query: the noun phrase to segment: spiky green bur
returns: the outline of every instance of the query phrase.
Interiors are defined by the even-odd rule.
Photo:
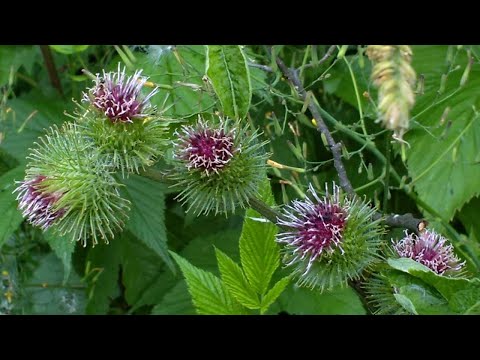
[[[446,238],[432,230],[427,229],[418,234],[410,233],[405,229],[405,235],[402,239],[395,241],[392,239],[390,244],[383,244],[382,250],[384,258],[409,258],[425,266],[438,275],[448,277],[462,277],[465,275],[464,268],[465,262],[456,256],[453,247]],[[401,288],[405,286],[412,287],[425,288],[434,293],[438,292],[427,284],[412,276],[398,271],[391,268],[385,263],[379,263],[372,271],[371,277],[365,282],[364,286],[367,296],[367,300],[374,310],[374,313],[383,315],[390,314],[411,314],[412,312],[402,306],[397,300],[395,296],[401,293]]]
[[[409,46],[405,45],[369,45],[366,51],[369,58],[374,64],[371,75],[374,85],[379,88],[378,97],[378,102],[379,121],[381,121],[384,127],[394,132],[393,137],[397,140],[402,141],[404,133],[408,130],[409,124],[409,113],[413,106],[415,101],[415,97],[413,89],[416,79],[416,75],[411,65],[412,52]]]
[[[200,119],[195,126],[182,126],[180,133],[176,133],[178,139],[174,144],[174,167],[169,176],[176,182],[175,187],[182,190],[176,198],[181,202],[188,205],[188,211],[192,211],[197,214],[207,214],[212,211],[216,213],[234,213],[236,209],[248,207],[249,198],[258,195],[259,187],[265,176],[267,155],[263,150],[263,143],[258,140],[259,134],[250,130],[248,125],[243,125],[238,121],[222,120],[217,124],[209,123]]]
[[[137,173],[146,167],[154,165],[155,163],[162,154],[166,144],[165,137],[167,123],[160,118],[152,116],[140,119],[135,119],[131,122],[113,122],[95,113],[88,112],[83,116],[79,117],[79,122],[83,134],[92,139],[93,143],[98,150],[115,169],[121,171],[123,176],[129,173]]]
[[[398,288],[390,282],[388,274],[393,277],[394,271],[386,269],[382,271],[374,273],[364,284],[365,293],[367,294],[366,299],[371,307],[375,315],[406,315],[411,313],[404,308],[396,299],[394,295],[398,293]],[[407,276],[397,272],[397,276]]]
[[[65,123],[60,129],[56,126],[50,129],[46,135],[37,142],[28,157],[30,161],[26,168],[26,175],[24,183],[30,183],[41,178],[41,182],[35,184],[35,191],[45,194],[56,194],[55,201],[51,202],[49,212],[54,213],[62,213],[50,225],[62,235],[68,234],[72,240],[81,241],[85,247],[89,240],[95,246],[101,238],[106,243],[113,238],[116,231],[121,231],[124,225],[124,220],[129,209],[129,201],[121,197],[119,191],[120,184],[114,180],[112,170],[94,147],[79,131],[77,125],[70,123]]]
[[[165,127],[166,123],[151,105],[150,100],[159,90],[155,86],[148,94],[144,94],[143,90],[147,83],[148,77],[142,76],[142,70],[138,70],[132,75],[127,77],[124,67],[123,71],[119,63],[117,71],[107,73],[103,70],[103,75],[97,74],[93,85],[83,96],[82,101],[90,105],[88,110],[80,106],[82,113],[78,115],[78,120],[82,125],[83,132],[92,139],[95,145],[99,150],[117,170],[121,171],[123,176],[129,173],[138,173],[140,169],[153,165],[162,153],[165,143]]]
[[[326,186],[326,196],[321,199],[310,184],[309,190],[314,199],[307,198],[303,201],[295,200],[292,204],[285,207],[281,218],[278,223],[291,229],[277,234],[277,241],[284,244],[283,253],[283,263],[292,269],[292,274],[297,280],[298,285],[313,288],[317,288],[321,291],[327,290],[339,285],[345,285],[349,279],[354,280],[360,278],[363,271],[378,259],[377,253],[381,243],[381,236],[385,231],[380,224],[382,219],[373,220],[375,211],[368,203],[356,197],[352,199],[343,194],[339,187],[334,184],[332,195]]]

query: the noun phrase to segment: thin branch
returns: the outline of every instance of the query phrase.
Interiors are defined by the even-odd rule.
[[[328,144],[332,152],[335,167],[339,177],[341,186],[351,197],[356,195],[346,173],[341,157],[341,143],[335,142],[328,128],[320,114],[320,109],[312,99],[308,104],[308,107],[317,124],[317,130],[325,135]],[[423,219],[416,219],[410,214],[401,215],[393,214],[386,217],[384,221],[387,226],[405,228],[418,234],[427,226],[427,222]],[[307,94],[300,80],[297,75],[296,70],[288,68],[277,54],[276,61],[278,66],[282,72],[289,80],[303,101],[307,101]],[[375,216],[376,219],[381,218],[383,215],[378,212]]]
[[[424,230],[428,224],[427,220],[422,219],[418,219],[414,217],[411,213],[401,215],[395,214],[390,215],[385,218],[384,222],[387,226],[397,228],[404,228],[409,230],[418,234]],[[374,217],[376,219],[380,218],[381,214],[377,213]]]
[[[258,68],[264,71],[269,72],[274,72],[274,70],[270,67],[266,65],[258,64],[250,62],[248,62],[248,66]]]
[[[262,215],[268,220],[274,224],[277,224],[278,220],[277,219],[281,217],[281,214],[276,211],[273,209],[268,205],[259,199],[252,196],[249,200],[249,204],[251,208],[252,208]]]
[[[45,63],[51,83],[54,86],[63,98],[64,95],[62,87],[54,61],[51,51],[48,45],[40,45],[41,50]]]
[[[338,173],[340,185],[349,195],[354,196],[355,194],[354,190],[347,176],[341,157],[341,143],[336,143],[331,134],[314,102],[307,99],[307,93],[297,75],[297,71],[294,69],[289,69],[285,64],[280,57],[276,56],[276,62],[283,74],[287,77],[302,100],[306,102],[308,101],[308,107],[317,124],[317,130],[323,134],[326,138],[327,142],[330,147],[334,161],[334,165]]]
[[[336,45],[331,45],[325,54],[318,62],[306,64],[303,68],[304,69],[321,65],[323,63],[329,58],[331,57],[336,48]]]

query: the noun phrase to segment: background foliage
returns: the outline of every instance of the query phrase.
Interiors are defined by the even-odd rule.
[[[304,196],[309,181],[321,189],[324,182],[338,179],[330,153],[314,126],[306,103],[300,100],[263,46],[232,47],[212,46],[112,46],[62,45],[41,48],[37,46],[0,46],[0,268],[1,274],[0,313],[27,314],[191,314],[198,313],[273,314],[365,314],[366,310],[355,291],[348,286],[323,293],[295,286],[280,263],[280,249],[273,239],[277,229],[273,224],[258,221],[260,215],[251,209],[231,216],[194,216],[173,199],[177,193],[166,184],[141,174],[120,180],[127,184],[124,195],[132,203],[126,230],[107,245],[100,244],[93,248],[70,242],[49,231],[43,233],[23,220],[12,191],[16,181],[23,179],[28,149],[49,126],[71,120],[65,113],[72,113],[74,102],[91,82],[81,69],[95,73],[116,68],[119,61],[131,72],[140,68],[161,90],[151,101],[165,110],[165,116],[193,123],[199,115],[220,112],[233,117],[243,117],[262,132],[272,159],[287,168],[268,167],[270,182],[263,185],[261,198],[267,203],[279,205]],[[327,61],[319,62],[330,46],[303,46],[275,46],[272,53],[281,56],[288,66],[299,68],[299,76],[307,90],[315,96],[335,139],[343,144],[343,161],[352,184],[358,194],[364,195],[385,213],[413,213],[417,218],[425,217],[434,228],[450,238],[460,256],[467,260],[468,271],[476,277],[480,264],[480,226],[475,215],[480,211],[480,122],[480,46],[413,46],[413,66],[419,78],[409,130],[404,137],[409,146],[391,142],[391,134],[377,123],[376,91],[370,79],[371,65],[361,46],[336,46]],[[391,266],[405,302],[413,313],[478,313],[478,280],[439,280],[408,262],[392,261]],[[52,54],[54,77],[49,71],[45,56],[46,50]],[[428,299],[414,291],[415,286],[431,289]],[[401,229],[394,229],[386,239],[401,237]],[[154,168],[160,172],[169,165],[162,159]],[[401,272],[419,280],[402,281]],[[178,123],[170,128],[171,135]]]

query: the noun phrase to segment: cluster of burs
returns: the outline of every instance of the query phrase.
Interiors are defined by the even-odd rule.
[[[122,179],[145,171],[163,157],[168,168],[161,173],[178,189],[177,199],[187,206],[188,210],[198,214],[231,214],[237,209],[249,207],[249,200],[257,196],[260,186],[266,177],[267,154],[257,132],[250,128],[247,121],[200,115],[195,121],[167,118],[150,102],[159,90],[138,71],[129,76],[119,66],[117,71],[96,75],[93,86],[85,92],[72,121],[60,127],[52,127],[30,150],[25,179],[17,187],[19,207],[30,223],[43,229],[51,227],[74,241],[96,245],[101,239],[106,243],[122,230],[128,217],[130,202],[122,196]],[[325,195],[321,197],[310,184],[308,197],[284,206],[277,220],[280,229],[276,239],[282,245],[283,261],[299,285],[325,290],[350,282],[360,282],[380,312],[391,313],[404,311],[395,300],[389,275],[393,271],[384,260],[392,257],[412,259],[442,276],[462,276],[464,265],[445,238],[429,229],[414,235],[405,232],[405,237],[397,242],[386,241],[383,220],[369,203],[360,197],[345,195],[337,185],[325,188]],[[408,124],[397,116],[404,110],[386,114],[389,123],[400,141]],[[391,67],[382,65],[378,86],[387,86]],[[410,98],[400,103],[396,98],[395,107],[408,109],[413,104]],[[378,51],[370,56],[383,60]],[[366,283],[361,283],[366,273],[370,275]],[[172,136],[171,125],[179,124]]]

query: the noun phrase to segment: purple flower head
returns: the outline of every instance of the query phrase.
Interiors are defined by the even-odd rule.
[[[460,262],[460,260],[454,253],[452,244],[448,244],[447,239],[433,231],[426,230],[418,236],[414,234],[409,234],[405,231],[406,236],[403,239],[396,243],[392,241],[393,247],[399,256],[412,259],[426,266],[438,274],[442,275],[447,271],[460,271],[466,262]]]
[[[281,243],[285,243],[291,248],[295,248],[293,251],[293,258],[287,265],[287,266],[300,260],[308,259],[308,264],[305,273],[308,272],[313,262],[325,252],[341,251],[342,255],[344,252],[342,245],[342,234],[348,218],[348,212],[349,208],[347,203],[342,206],[340,202],[340,190],[338,186],[334,184],[333,189],[333,194],[328,195],[328,187],[326,187],[326,196],[321,200],[310,183],[309,188],[309,192],[313,195],[314,201],[307,197],[304,201],[294,200],[291,205],[286,206],[283,214],[283,218],[278,219],[278,224],[286,226],[292,229],[291,231],[283,232],[277,235],[277,241]]]
[[[234,131],[225,132],[222,125],[215,128],[210,127],[207,123],[200,120],[196,127],[190,126],[182,126],[182,134],[177,134],[180,140],[179,145],[180,150],[177,154],[177,158],[185,161],[188,169],[199,169],[208,176],[214,173],[218,174],[220,170],[228,164],[236,151],[234,147]]]
[[[62,217],[67,210],[63,208],[55,211],[52,206],[62,197],[63,193],[50,193],[43,191],[40,185],[47,177],[40,175],[31,180],[20,182],[21,185],[14,190],[18,192],[17,200],[19,201],[19,209],[23,211],[23,216],[27,218],[32,225],[38,226],[45,230],[56,220]]]
[[[137,70],[132,76],[126,77],[125,68],[121,72],[119,63],[117,72],[112,72],[106,73],[103,70],[103,78],[98,73],[93,87],[89,89],[88,94],[84,92],[83,101],[92,103],[94,107],[101,111],[113,122],[133,122],[133,118],[140,118],[148,116],[147,110],[151,107],[149,99],[158,92],[158,87],[151,91],[147,96],[143,97],[141,91],[148,78],[141,75],[142,70]]]

